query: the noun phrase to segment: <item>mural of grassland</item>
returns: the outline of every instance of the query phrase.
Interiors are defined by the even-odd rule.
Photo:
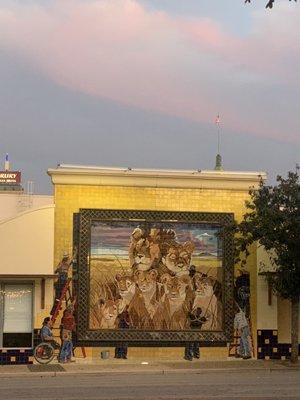
[[[193,329],[218,331],[222,329],[223,312],[222,291],[223,272],[222,263],[222,243],[218,236],[219,227],[206,224],[168,223],[154,223],[134,221],[94,221],[91,228],[90,269],[90,329],[126,329],[145,330],[188,330]],[[124,325],[124,317],[128,323]]]

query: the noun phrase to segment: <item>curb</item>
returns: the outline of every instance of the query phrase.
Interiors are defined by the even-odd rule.
[[[300,365],[299,367],[265,368],[254,368],[256,367],[248,368],[231,368],[191,369],[152,369],[138,370],[134,369],[120,370],[113,370],[115,369],[108,370],[88,371],[84,370],[74,371],[57,371],[33,372],[29,371],[17,373],[5,372],[0,373],[2,378],[27,377],[29,376],[37,378],[49,377],[72,376],[84,375],[85,376],[89,375],[91,376],[108,375],[106,374],[112,375],[129,374],[127,373],[136,374],[152,374],[156,375],[189,374],[196,374],[194,375],[211,373],[232,372],[238,373],[261,372],[266,372],[270,373],[279,371],[281,372],[300,371]]]

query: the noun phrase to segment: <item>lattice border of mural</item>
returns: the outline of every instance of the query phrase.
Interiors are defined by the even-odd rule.
[[[163,222],[208,223],[223,227],[233,222],[234,217],[232,213],[183,212],[156,211],[142,210],[125,210],[81,209],[75,217],[73,235],[74,245],[79,249],[75,285],[77,300],[77,326],[76,339],[77,345],[91,346],[110,345],[116,345],[121,342],[125,342],[129,345],[140,346],[179,346],[188,341],[198,341],[208,345],[224,345],[231,340],[233,332],[233,291],[234,259],[233,238],[230,234],[223,238],[223,281],[224,285],[223,296],[224,313],[223,330],[218,332],[192,331],[149,331],[127,330],[89,330],[89,266],[88,262],[90,251],[91,227],[92,221],[130,221]]]

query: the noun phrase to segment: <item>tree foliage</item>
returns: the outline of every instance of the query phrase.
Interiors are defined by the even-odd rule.
[[[275,0],[268,0],[267,5],[266,3],[266,8],[268,8],[272,9],[275,2]],[[251,3],[251,0],[246,0],[243,2],[247,3]],[[295,0],[293,1],[297,2],[297,0]],[[292,0],[288,0],[291,1],[292,1]]]
[[[252,243],[259,242],[267,250],[274,268],[274,273],[266,273],[267,277],[272,283],[273,288],[281,297],[291,299],[299,297],[300,293],[300,190],[298,170],[295,172],[289,172],[286,179],[280,176],[277,177],[278,184],[274,187],[270,186],[266,186],[261,182],[258,190],[253,189],[249,192],[251,200],[246,202],[247,212],[244,216],[243,221],[231,228],[235,233],[236,261],[240,260],[243,264],[249,254],[249,248]],[[247,256],[241,260],[241,254]]]

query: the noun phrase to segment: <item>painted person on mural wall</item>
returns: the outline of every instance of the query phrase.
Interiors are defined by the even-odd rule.
[[[56,308],[59,303],[64,287],[65,287],[68,280],[68,276],[70,267],[74,264],[77,252],[77,251],[78,250],[74,249],[72,257],[66,252],[63,253],[63,256],[57,267],[54,272],[57,274],[57,278],[54,284],[55,293],[55,297],[52,309],[50,313],[52,316],[54,313]]]
[[[234,328],[238,333],[240,337],[240,343],[238,349],[237,354],[244,359],[250,359],[251,357],[251,351],[250,334],[250,330],[247,318],[244,311],[238,307],[237,306],[237,311],[234,318]]]
[[[76,326],[74,314],[74,309],[73,305],[69,305],[64,311],[61,321],[60,327],[61,329],[61,347],[59,357],[59,362],[64,363],[71,362],[72,360],[73,350],[72,333],[75,329]]]
[[[238,270],[238,275],[235,280],[234,293],[235,300],[239,307],[245,312],[247,318],[248,317],[250,316],[250,277],[249,272],[241,269]]]
[[[40,330],[40,336],[41,342],[47,342],[49,343],[56,349],[60,348],[59,344],[55,341],[52,330],[52,322],[50,317],[46,317],[43,321],[42,327]]]
[[[50,313],[52,316],[55,311],[55,309],[60,299],[63,289],[65,286],[67,282],[69,269],[72,263],[72,261],[70,261],[70,257],[68,253],[64,252],[62,259],[59,263],[57,267],[54,272],[57,274],[57,278],[54,284],[55,293],[55,297],[52,309]]]
[[[120,325],[121,315],[125,310],[132,330],[162,330],[179,331],[196,329],[206,331],[221,331],[223,315],[222,290],[222,246],[218,234],[218,227],[206,224],[163,224],[165,223],[143,225],[131,222],[112,222],[94,221],[91,227],[90,272],[90,298],[89,323],[90,329],[108,329],[113,330],[126,329]],[[201,324],[195,327],[193,319],[201,320]]]
[[[128,312],[126,308],[118,317],[118,328],[121,329],[129,329],[131,325],[129,313]],[[128,346],[126,342],[125,342],[115,348],[115,358],[120,359],[127,359],[128,350]]]
[[[194,298],[193,304],[192,302],[191,307],[191,312],[189,313],[190,325],[191,329],[201,330],[202,326],[207,320],[203,313],[202,309],[198,305]],[[200,345],[199,341],[193,341],[191,342],[187,342],[185,346],[184,359],[191,361],[195,358],[198,359],[200,358]],[[191,265],[189,271],[189,275],[191,279],[194,286],[194,289],[196,292],[197,288],[195,285],[196,266]]]

